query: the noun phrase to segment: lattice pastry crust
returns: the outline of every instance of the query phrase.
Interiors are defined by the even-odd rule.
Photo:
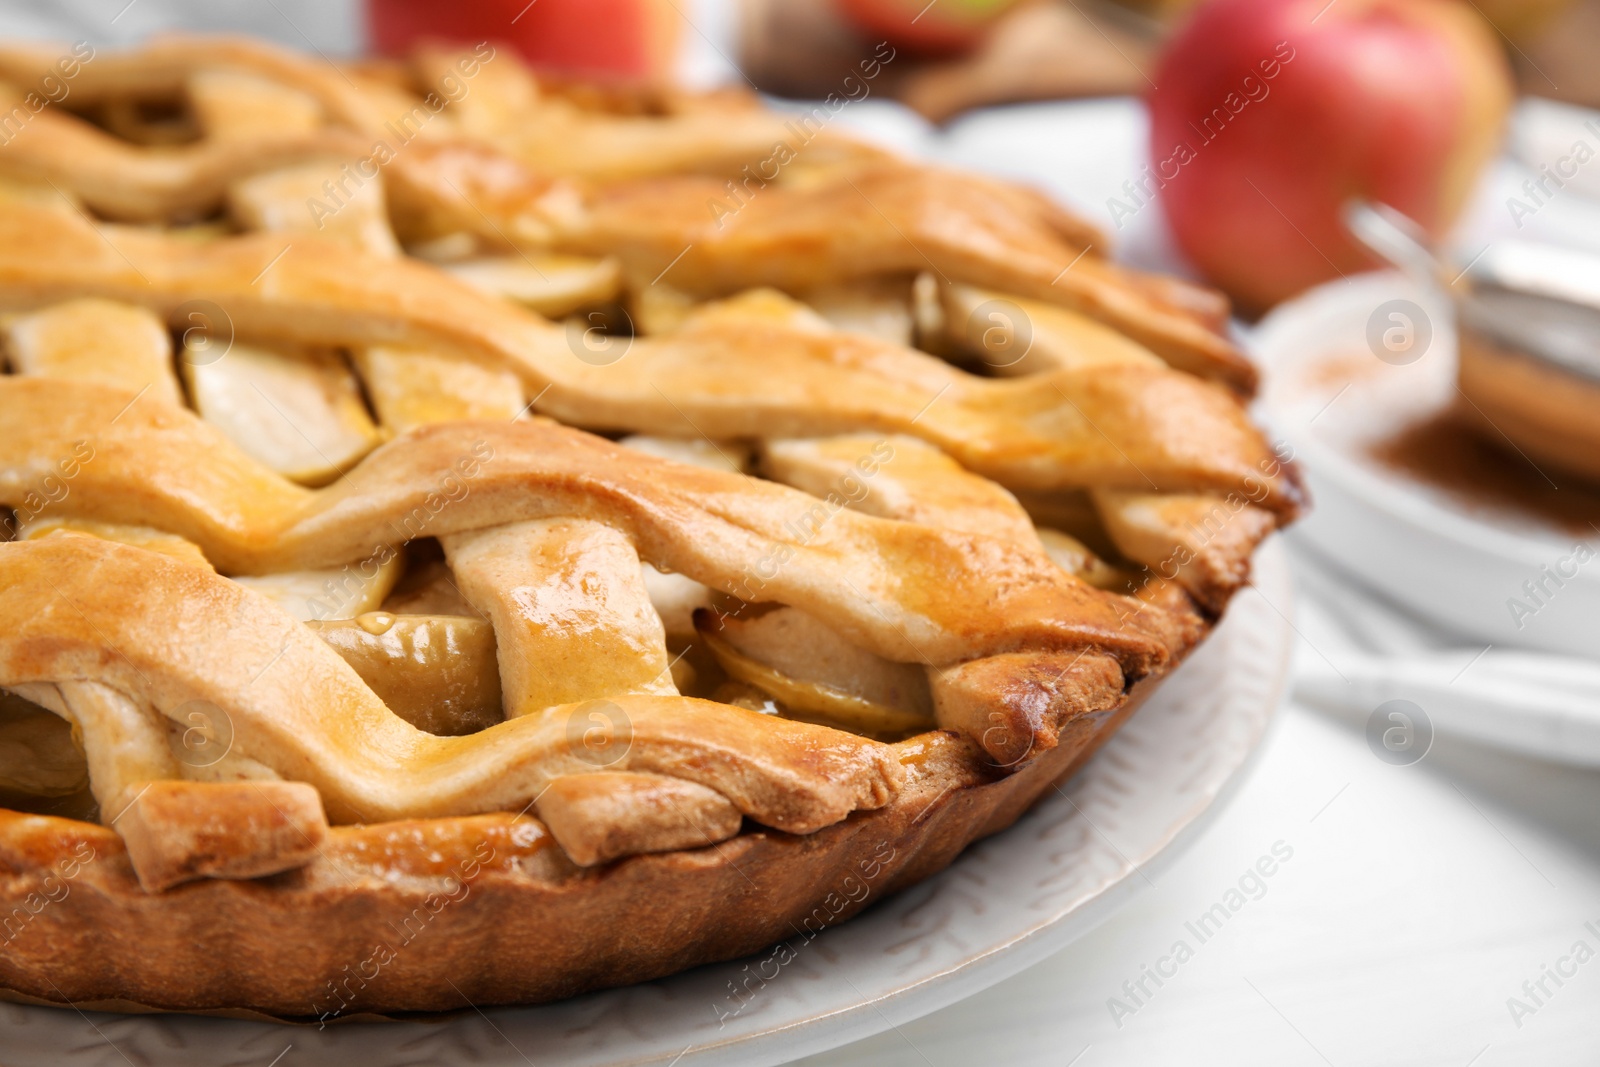
[[[799,928],[842,875],[868,867],[891,890],[938,870],[1088,756],[1205,634],[1247,575],[1253,548],[1302,506],[1298,481],[1242,412],[1255,375],[1221,331],[1226,309],[1213,294],[1109,265],[1102,236],[1031,190],[921,167],[820,129],[791,145],[780,175],[749,177],[796,126],[740,97],[544,82],[492,48],[341,68],[246,41],[180,38],[118,56],[0,47],[0,86],[19,106],[0,151],[0,503],[13,511],[0,552],[1,988],[52,1002],[323,1016],[548,999],[750,952]],[[444,930],[423,953],[385,934],[421,923]],[[46,76],[71,90],[32,107]]]

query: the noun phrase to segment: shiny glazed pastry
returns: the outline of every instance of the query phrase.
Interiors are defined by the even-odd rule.
[[[1303,504],[1296,477],[1244,416],[1255,373],[1222,332],[1226,308],[1214,294],[1110,265],[1103,236],[1029,189],[910,163],[730,95],[546,83],[491,47],[340,68],[241,39],[171,38],[119,55],[26,45],[0,48],[0,80],[28,118],[0,150],[0,504],[11,511],[0,555],[0,878],[5,996],[88,1008],[245,1009],[309,1018],[549,1000],[749,953],[793,934],[845,874],[866,869],[889,892],[938,871],[1088,757],[1208,632],[1248,576],[1252,551]],[[70,88],[34,109],[45,79]]]

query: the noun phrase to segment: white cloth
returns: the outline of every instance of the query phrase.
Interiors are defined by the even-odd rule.
[[[1300,603],[1297,624],[1302,639],[1295,670],[1295,696],[1309,706],[1362,725],[1388,700],[1407,700],[1418,706],[1432,728],[1535,756],[1585,766],[1600,766],[1600,664],[1568,656],[1466,644],[1436,629],[1363,586],[1303,544],[1293,544]]]

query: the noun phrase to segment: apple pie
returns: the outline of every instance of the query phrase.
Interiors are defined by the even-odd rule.
[[[840,881],[870,877],[874,900],[942,869],[973,839],[1001,830],[1090,755],[1205,636],[1245,581],[1255,546],[1303,506],[1296,476],[1244,414],[1255,372],[1225,336],[1226,305],[1211,292],[1112,265],[1103,236],[1032,189],[910,162],[840,135],[826,110],[780,115],[743,96],[544,79],[491,45],[340,65],[246,40],[174,37],[119,54],[31,45],[0,46],[0,339],[0,504],[9,510],[0,556],[0,987],[10,999],[113,1009],[246,1010],[309,1019],[549,1000],[739,956],[854,913]]]

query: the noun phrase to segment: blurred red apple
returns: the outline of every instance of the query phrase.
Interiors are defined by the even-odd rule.
[[[990,23],[1017,0],[915,0],[834,0],[835,5],[848,20],[863,30],[880,36],[896,47],[923,56],[954,55],[972,50],[982,39]]]
[[[478,0],[447,5],[434,0],[367,0],[367,16],[374,49],[388,55],[405,55],[416,42],[429,41],[473,45],[483,42],[509,45],[535,66],[585,73],[647,79],[668,78],[676,57],[682,21],[671,0]]]
[[[1455,221],[1484,165],[1496,150],[1512,93],[1506,60],[1491,29],[1461,0],[1216,0],[1201,7],[1170,43],[1154,76],[1158,89],[1151,91],[1151,169],[1126,189],[1128,200],[1110,205],[1114,217],[1141,207],[1157,189],[1179,246],[1206,275],[1248,309],[1261,310],[1316,283],[1371,266],[1371,258],[1352,241],[1341,223],[1341,205],[1354,196],[1391,204],[1438,237]]]

